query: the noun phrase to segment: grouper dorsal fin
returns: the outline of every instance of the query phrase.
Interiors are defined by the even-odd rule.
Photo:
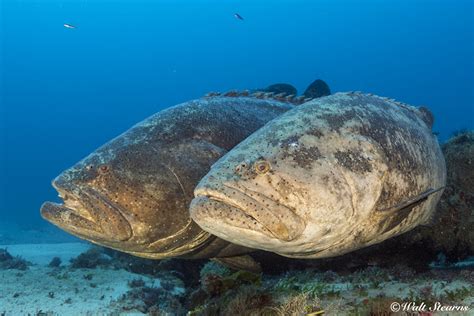
[[[216,261],[232,269],[237,270],[242,270],[254,273],[261,273],[262,269],[259,263],[254,260],[251,256],[247,255],[240,255],[242,256],[227,257],[213,258],[212,260]]]
[[[287,95],[284,93],[274,94],[276,93],[262,91],[258,90],[253,92],[247,90],[241,91],[231,90],[223,93],[217,92],[211,92],[206,94],[203,98],[226,97],[233,98],[244,97],[248,97],[258,99],[268,99],[285,103],[288,103],[294,105],[299,105],[309,101],[314,98],[307,98],[304,96]]]
[[[444,189],[445,188],[444,186],[436,189],[431,188],[416,196],[397,204],[387,208],[377,210],[377,212],[383,212],[384,214],[395,213],[401,210],[405,209],[409,207],[413,207],[422,202],[426,200],[430,195],[440,191]]]

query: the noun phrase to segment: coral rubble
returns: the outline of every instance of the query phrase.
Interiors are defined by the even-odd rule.
[[[0,270],[5,269],[27,270],[28,268],[29,263],[25,260],[20,257],[15,257],[10,254],[7,249],[0,249]]]

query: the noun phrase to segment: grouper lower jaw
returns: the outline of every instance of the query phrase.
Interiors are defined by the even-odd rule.
[[[99,238],[103,236],[103,231],[96,223],[80,215],[72,209],[65,207],[64,205],[51,202],[45,202],[41,207],[40,212],[42,217],[54,225],[81,238]]]
[[[129,240],[133,234],[130,224],[119,209],[111,201],[101,194],[90,188],[86,187],[79,187],[65,181],[58,177],[53,182],[53,186],[58,192],[60,197],[64,200],[64,204],[60,204],[49,202],[44,203],[41,208],[41,216],[53,224],[81,238],[100,243],[104,241],[109,242],[116,242]]]
[[[281,241],[291,241],[295,236],[290,232],[288,227],[281,222],[262,223],[259,219],[252,216],[239,207],[226,202],[214,197],[204,196],[198,196],[191,202],[190,209],[190,217],[200,226],[205,230],[212,229],[213,233],[222,238],[229,237],[233,242],[238,243],[239,236],[231,237],[233,228],[236,228],[236,232],[245,230],[254,233],[261,234],[271,239],[277,239]],[[235,233],[239,235],[242,233]]]
[[[40,212],[42,217],[54,225],[80,238],[99,243],[108,242],[114,242],[125,241],[131,238],[132,234],[130,226],[126,225],[121,225],[122,232],[119,227],[113,227],[111,230],[109,227],[105,227],[83,216],[75,210],[64,205],[50,202],[45,202],[41,207]],[[113,225],[112,221],[109,225]]]

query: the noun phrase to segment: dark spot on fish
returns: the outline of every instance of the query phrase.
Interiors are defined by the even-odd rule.
[[[307,133],[310,135],[315,136],[315,137],[320,138],[325,135],[318,129],[316,128],[313,128],[309,129]]]
[[[297,144],[299,139],[301,135],[293,135],[295,136],[291,136],[281,141],[280,146],[282,148],[286,148],[290,147],[294,144]]]
[[[293,135],[281,141],[280,146],[282,154],[280,158],[285,159],[289,157],[298,164],[297,165],[303,168],[307,168],[311,166],[313,162],[321,158],[322,156],[318,148],[314,146],[308,147],[303,144],[299,142],[301,135]]]
[[[331,131],[339,131],[345,124],[347,122],[354,118],[357,114],[356,110],[350,109],[349,109],[340,114],[334,114],[333,112],[325,113],[321,114],[319,117],[327,122],[328,126]]]
[[[302,120],[303,124],[309,126],[310,126],[312,122],[310,118],[305,116],[302,118]]]
[[[366,173],[372,171],[372,166],[368,158],[362,156],[360,153],[349,150],[345,151],[338,151],[335,153],[335,157],[338,163],[342,166],[352,171],[360,173]]]
[[[304,146],[303,145],[299,151],[298,149],[297,155],[295,155],[294,159],[300,166],[305,168],[311,166],[312,163],[322,157],[322,156],[318,148],[314,146],[308,147]]]
[[[321,158],[322,156],[318,148],[314,146],[308,147],[302,145],[298,146],[300,147],[294,149],[290,148],[283,150],[282,155],[282,159],[291,158],[300,168],[310,168],[313,162]]]

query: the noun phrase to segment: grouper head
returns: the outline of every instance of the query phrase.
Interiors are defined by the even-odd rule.
[[[253,155],[247,151],[240,152],[242,146],[237,146],[235,152],[233,151],[222,158],[213,166],[211,170],[200,182],[195,190],[195,197],[190,206],[190,215],[202,228],[222,238],[237,244],[257,246],[261,249],[275,249],[298,240],[306,227],[305,220],[298,214],[292,201],[291,183],[287,181],[283,170],[278,167],[277,158],[270,151],[260,150]]]
[[[205,230],[221,238],[233,243],[276,252],[289,256],[292,252],[303,253],[308,242],[319,234],[324,228],[314,227],[314,222],[305,211],[300,202],[306,199],[308,194],[314,194],[319,188],[308,188],[308,172],[302,166],[304,162],[298,164],[291,156],[292,150],[297,150],[298,143],[278,132],[278,128],[272,129],[274,123],[270,122],[262,129],[258,131],[238,145],[213,165],[209,173],[199,182],[194,192],[195,197],[190,206],[190,214],[192,219]],[[325,217],[324,208],[322,212],[316,216]],[[280,150],[283,146],[287,150]],[[318,190],[322,193],[327,190]]]
[[[189,218],[188,206],[192,197],[192,187],[202,175],[198,171],[205,168],[198,163],[209,164],[221,154],[217,151],[213,152],[198,142],[190,143],[185,141],[178,143],[157,142],[144,136],[152,134],[146,126],[134,128],[103,146],[81,161],[55,178],[52,184],[64,202],[61,204],[49,202],[44,203],[40,211],[44,218],[69,233],[97,244],[143,257],[152,258],[162,258],[176,256],[190,252],[208,238],[209,234],[203,231]],[[185,157],[194,157],[198,162]]]
[[[338,246],[353,235],[353,230],[362,219],[366,218],[369,214],[354,211],[354,203],[370,204],[372,193],[380,189],[378,185],[369,186],[364,190],[368,193],[360,200],[353,199],[351,184],[330,154],[334,147],[342,146],[348,148],[348,138],[340,136],[337,131],[324,130],[324,122],[317,122],[314,115],[302,116],[299,111],[292,110],[267,124],[240,143],[214,164],[208,174],[199,182],[194,192],[195,197],[190,206],[190,216],[201,228],[231,243],[274,252],[289,257],[304,257],[329,256],[338,251]],[[364,174],[364,182],[375,183],[382,173],[375,172],[372,174]],[[306,106],[301,104],[298,109]],[[302,117],[308,120],[302,122]],[[371,206],[363,208],[370,210]]]
[[[278,128],[266,134],[262,133],[274,122],[271,122],[241,143],[212,166],[211,170],[200,182],[194,191],[195,197],[190,205],[190,216],[200,227],[214,235],[235,244],[275,252],[286,257],[328,257],[340,252],[337,245],[347,245],[346,240],[353,235],[353,229],[361,227],[358,223],[369,215],[363,212],[358,213],[354,211],[350,184],[331,159],[325,159],[318,150],[306,141],[307,137],[278,135]],[[366,197],[353,202],[371,205],[367,198],[381,188],[378,184],[366,189]],[[376,180],[369,174],[367,182]]]

